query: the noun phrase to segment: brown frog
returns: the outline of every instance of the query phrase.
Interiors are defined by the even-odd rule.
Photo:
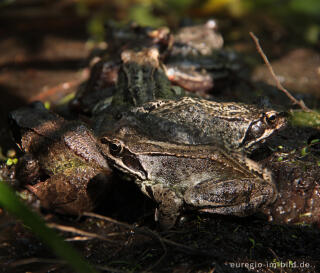
[[[167,141],[184,144],[211,144],[222,147],[228,150],[244,151],[250,152],[256,148],[276,131],[282,128],[286,125],[286,121],[285,114],[271,109],[261,109],[253,105],[231,102],[218,102],[189,97],[185,97],[175,100],[157,100],[143,104],[142,106],[133,108],[122,116],[119,122],[121,125],[134,124],[151,137],[163,141]],[[104,134],[105,127],[100,126],[100,130],[96,130],[99,136]]]
[[[120,126],[100,139],[105,145],[104,150],[110,165],[134,179],[137,184],[145,194],[156,201],[159,207],[156,216],[163,228],[169,228],[173,226],[177,217],[183,208],[188,208],[206,212],[230,215],[245,216],[253,213],[259,209],[273,202],[277,196],[277,190],[270,171],[239,153],[231,153],[213,145],[196,145],[178,144],[167,141],[159,141],[152,139],[130,126]]]
[[[215,86],[224,85],[236,76],[245,71],[243,63],[239,55],[232,51],[223,49],[223,39],[220,33],[217,32],[217,24],[215,20],[209,20],[203,24],[184,27],[180,28],[173,37],[172,46],[168,48],[164,62],[166,68],[166,73],[171,82],[180,86],[191,92],[195,92],[202,95],[214,90]]]
[[[165,28],[153,29],[146,29],[135,27],[121,29],[113,29],[111,37],[115,36],[115,40],[109,42],[108,50],[92,68],[90,77],[87,83],[78,93],[72,104],[77,110],[92,115],[112,105],[140,105],[145,102],[153,99],[166,98],[174,98],[177,94],[177,85],[193,92],[202,92],[213,88],[213,79],[226,76],[226,71],[230,66],[230,54],[219,53],[223,42],[221,35],[216,32],[213,21],[209,21],[205,24],[181,28],[175,35],[171,34],[169,29]],[[170,81],[176,85],[173,89],[170,85]],[[119,46],[114,46],[119,42]]]
[[[139,51],[125,50],[121,53],[121,65],[116,62],[108,62],[102,61],[97,63],[92,69],[90,78],[85,86],[79,90],[75,98],[71,104],[72,108],[90,115],[95,118],[103,112],[108,114],[112,113],[115,114],[124,111],[133,106],[139,106],[146,102],[162,98],[173,99],[185,95],[184,89],[172,85],[164,72],[165,68],[160,61],[159,50],[153,47],[151,48],[145,48]]]
[[[215,51],[214,51],[209,55],[197,55],[169,54],[165,61],[166,73],[171,82],[186,89],[186,90],[197,93],[202,95],[207,93],[213,91],[217,83],[223,86],[226,85],[237,77],[241,78],[243,74],[247,73],[244,64],[239,55],[232,51],[228,51],[220,49]]]
[[[22,151],[27,154],[21,159],[18,167],[17,176],[20,181],[30,184],[26,186],[40,199],[42,206],[63,213],[78,214],[86,210],[92,210],[100,197],[100,195],[108,185],[108,181],[111,171],[101,152],[98,144],[90,129],[80,122],[67,121],[56,114],[45,109],[42,103],[38,102],[29,107],[24,107],[10,113],[10,118],[15,138]]]
[[[177,97],[176,91],[172,87],[170,82],[163,71],[161,64],[159,61],[159,50],[155,48],[147,48],[137,52],[130,50],[126,50],[121,53],[122,64],[117,84],[117,91],[112,100],[112,105],[117,105],[126,104],[132,106],[139,106],[146,102],[161,98],[172,99]]]
[[[211,51],[222,48],[223,44],[223,39],[221,35],[217,31],[217,24],[215,20],[212,19],[201,25],[188,26],[180,28],[174,36],[174,41],[171,55],[172,54],[193,55],[209,55],[213,52]]]

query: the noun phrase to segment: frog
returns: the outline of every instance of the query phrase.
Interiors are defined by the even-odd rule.
[[[121,62],[114,62],[100,61],[93,66],[90,77],[85,86],[78,91],[75,98],[70,104],[72,109],[92,117],[93,120],[102,113],[106,115],[114,114],[115,115],[124,111],[131,107],[139,106],[146,102],[157,99],[163,98],[172,99],[186,95],[184,89],[180,87],[172,85],[165,73],[165,68],[160,59],[159,49],[152,47],[150,48],[144,48],[138,51],[130,49],[122,51],[121,56]]]
[[[159,136],[164,140],[168,138],[177,141],[191,144],[198,143],[213,143],[232,149],[253,149],[260,145],[254,145],[262,142],[285,124],[282,116],[275,111],[262,111],[258,107],[233,102],[225,103],[198,99],[193,95],[184,90],[173,85],[165,75],[166,67],[162,65],[159,59],[159,51],[155,48],[147,48],[141,51],[126,50],[121,53],[122,62],[116,90],[111,99],[103,100],[94,106],[92,121],[93,129],[99,137],[106,128],[112,127],[123,118],[133,120],[150,133]],[[201,77],[196,80],[202,85],[205,84]],[[193,122],[197,119],[201,124]],[[191,112],[189,108],[195,108]]]
[[[222,36],[215,31],[214,23],[209,21],[205,24],[180,28],[174,36],[168,28],[149,29],[133,26],[119,30],[112,31],[111,38],[115,35],[117,40],[111,42],[105,55],[95,58],[96,62],[92,68],[89,80],[77,93],[76,97],[71,104],[72,108],[91,117],[107,108],[115,110],[115,105],[135,106],[156,98],[173,98],[178,96],[186,90],[193,92],[203,92],[213,88],[213,79],[222,73],[224,78],[226,65],[229,61],[218,53],[211,56],[203,55],[211,52],[215,49],[220,49],[223,43]],[[191,49],[181,52],[180,47]],[[192,54],[195,49],[200,54]]]
[[[240,151],[248,154],[257,149],[269,138],[276,132],[286,127],[287,121],[285,112],[277,111],[273,109],[266,109],[253,105],[234,102],[219,102],[193,97],[184,97],[174,100],[164,100],[160,99],[146,103],[139,107],[134,107],[120,117],[118,123],[123,125],[132,124],[144,131],[151,137],[161,141],[165,141],[169,140],[174,143],[195,145],[202,144],[220,146],[230,151]],[[97,132],[100,137],[108,128],[101,126]]]
[[[155,218],[163,229],[168,229],[173,227],[179,215],[185,210],[194,210],[202,212],[227,215],[242,216],[250,215],[274,202],[277,197],[277,189],[271,171],[240,153],[227,151],[216,145],[205,145],[179,144],[168,141],[161,141],[151,138],[143,132],[131,125],[120,125],[115,129],[111,130],[101,138],[105,155],[108,160],[109,165],[135,181],[145,195],[154,200],[158,206],[155,214]]]
[[[213,94],[222,86],[228,86],[235,77],[247,75],[247,70],[240,56],[234,51],[223,48],[223,38],[218,31],[218,25],[216,20],[211,19],[203,24],[187,26],[179,29],[173,36],[172,46],[168,48],[164,61],[166,68],[166,73],[171,82],[186,89],[190,92],[198,93],[203,96],[207,94]]]
[[[20,149],[25,155],[19,159],[16,177],[20,181],[21,185],[29,190],[40,200],[41,206],[59,213],[78,215],[85,211],[91,211],[99,202],[99,198],[103,197],[100,193],[104,192],[108,187],[112,171],[104,157],[97,141],[92,131],[84,123],[77,121],[68,121],[61,117],[57,114],[46,109],[41,102],[36,102],[11,112],[9,117],[14,138]]]
[[[196,70],[195,66],[190,66],[172,65],[168,64],[165,71],[168,78],[173,84],[176,84],[188,91],[195,92],[201,95],[206,95],[207,91],[212,89],[214,85],[213,79],[207,71],[203,69],[200,71]]]
[[[103,100],[104,104],[108,107],[116,90],[116,83],[118,79],[118,75],[120,67],[120,62],[116,60],[112,60],[104,61],[100,60],[93,64],[90,70],[90,75],[87,81],[79,86],[74,98],[70,101],[69,106],[70,110],[76,113],[84,114],[88,116],[92,116],[94,107],[98,104]]]
[[[173,51],[165,58],[166,74],[172,83],[184,88],[185,89],[190,92],[197,93],[203,96],[207,94],[214,94],[216,90],[222,86],[227,86],[231,84],[235,78],[240,79],[244,78],[248,75],[248,70],[240,56],[235,52],[230,50],[220,49],[212,51],[210,55],[200,55],[176,53]]]
[[[180,95],[184,95],[182,91],[178,95],[176,89],[173,89],[171,83],[164,73],[162,65],[159,59],[159,49],[152,47],[150,48],[146,48],[140,51],[128,50],[124,50],[121,55],[122,64],[117,84],[117,91],[112,101],[112,105],[117,105],[126,104],[132,106],[139,106],[146,102],[162,98],[173,99]]]
[[[203,24],[181,27],[174,36],[174,41],[171,55],[172,54],[195,55],[210,55],[214,50],[221,49],[224,43],[223,38],[220,33],[217,33],[218,25],[215,19],[210,19]]]
[[[121,55],[122,64],[118,76],[118,80],[116,85],[116,89],[111,97],[106,97],[92,107],[92,128],[97,133],[103,128],[112,127],[122,115],[131,109],[142,105],[147,102],[159,99],[176,99],[190,94],[180,87],[172,85],[164,71],[165,69],[159,58],[159,50],[156,48],[146,48],[140,51],[134,51],[130,49],[123,51]]]

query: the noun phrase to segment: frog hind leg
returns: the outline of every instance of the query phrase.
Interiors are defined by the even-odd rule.
[[[184,202],[200,211],[221,214],[227,215],[246,216],[256,212],[261,207],[270,203],[273,199],[274,192],[272,187],[267,182],[258,179],[255,181],[248,179],[230,179],[232,180],[221,181],[207,180],[199,183],[185,192],[184,197]]]
[[[150,186],[146,186],[143,191],[150,197],[155,200],[158,205],[155,214],[155,221],[159,222],[160,228],[164,230],[169,229],[173,227],[180,213],[183,203],[182,199],[177,196],[174,191],[167,188],[160,184]]]

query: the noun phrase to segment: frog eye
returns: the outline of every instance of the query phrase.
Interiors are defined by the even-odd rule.
[[[117,155],[121,154],[122,150],[123,152],[123,147],[121,143],[122,142],[117,141],[119,140],[114,140],[114,141],[109,143],[109,150],[112,155]]]
[[[268,113],[266,113],[264,117],[266,123],[270,125],[273,124],[274,124],[275,120],[276,122],[277,117],[276,113],[272,112]]]

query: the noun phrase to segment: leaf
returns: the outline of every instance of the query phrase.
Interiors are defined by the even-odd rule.
[[[309,143],[311,144],[315,144],[320,142],[320,139],[314,139]]]
[[[305,156],[309,153],[307,148],[309,147],[305,147],[301,149],[301,156]]]

